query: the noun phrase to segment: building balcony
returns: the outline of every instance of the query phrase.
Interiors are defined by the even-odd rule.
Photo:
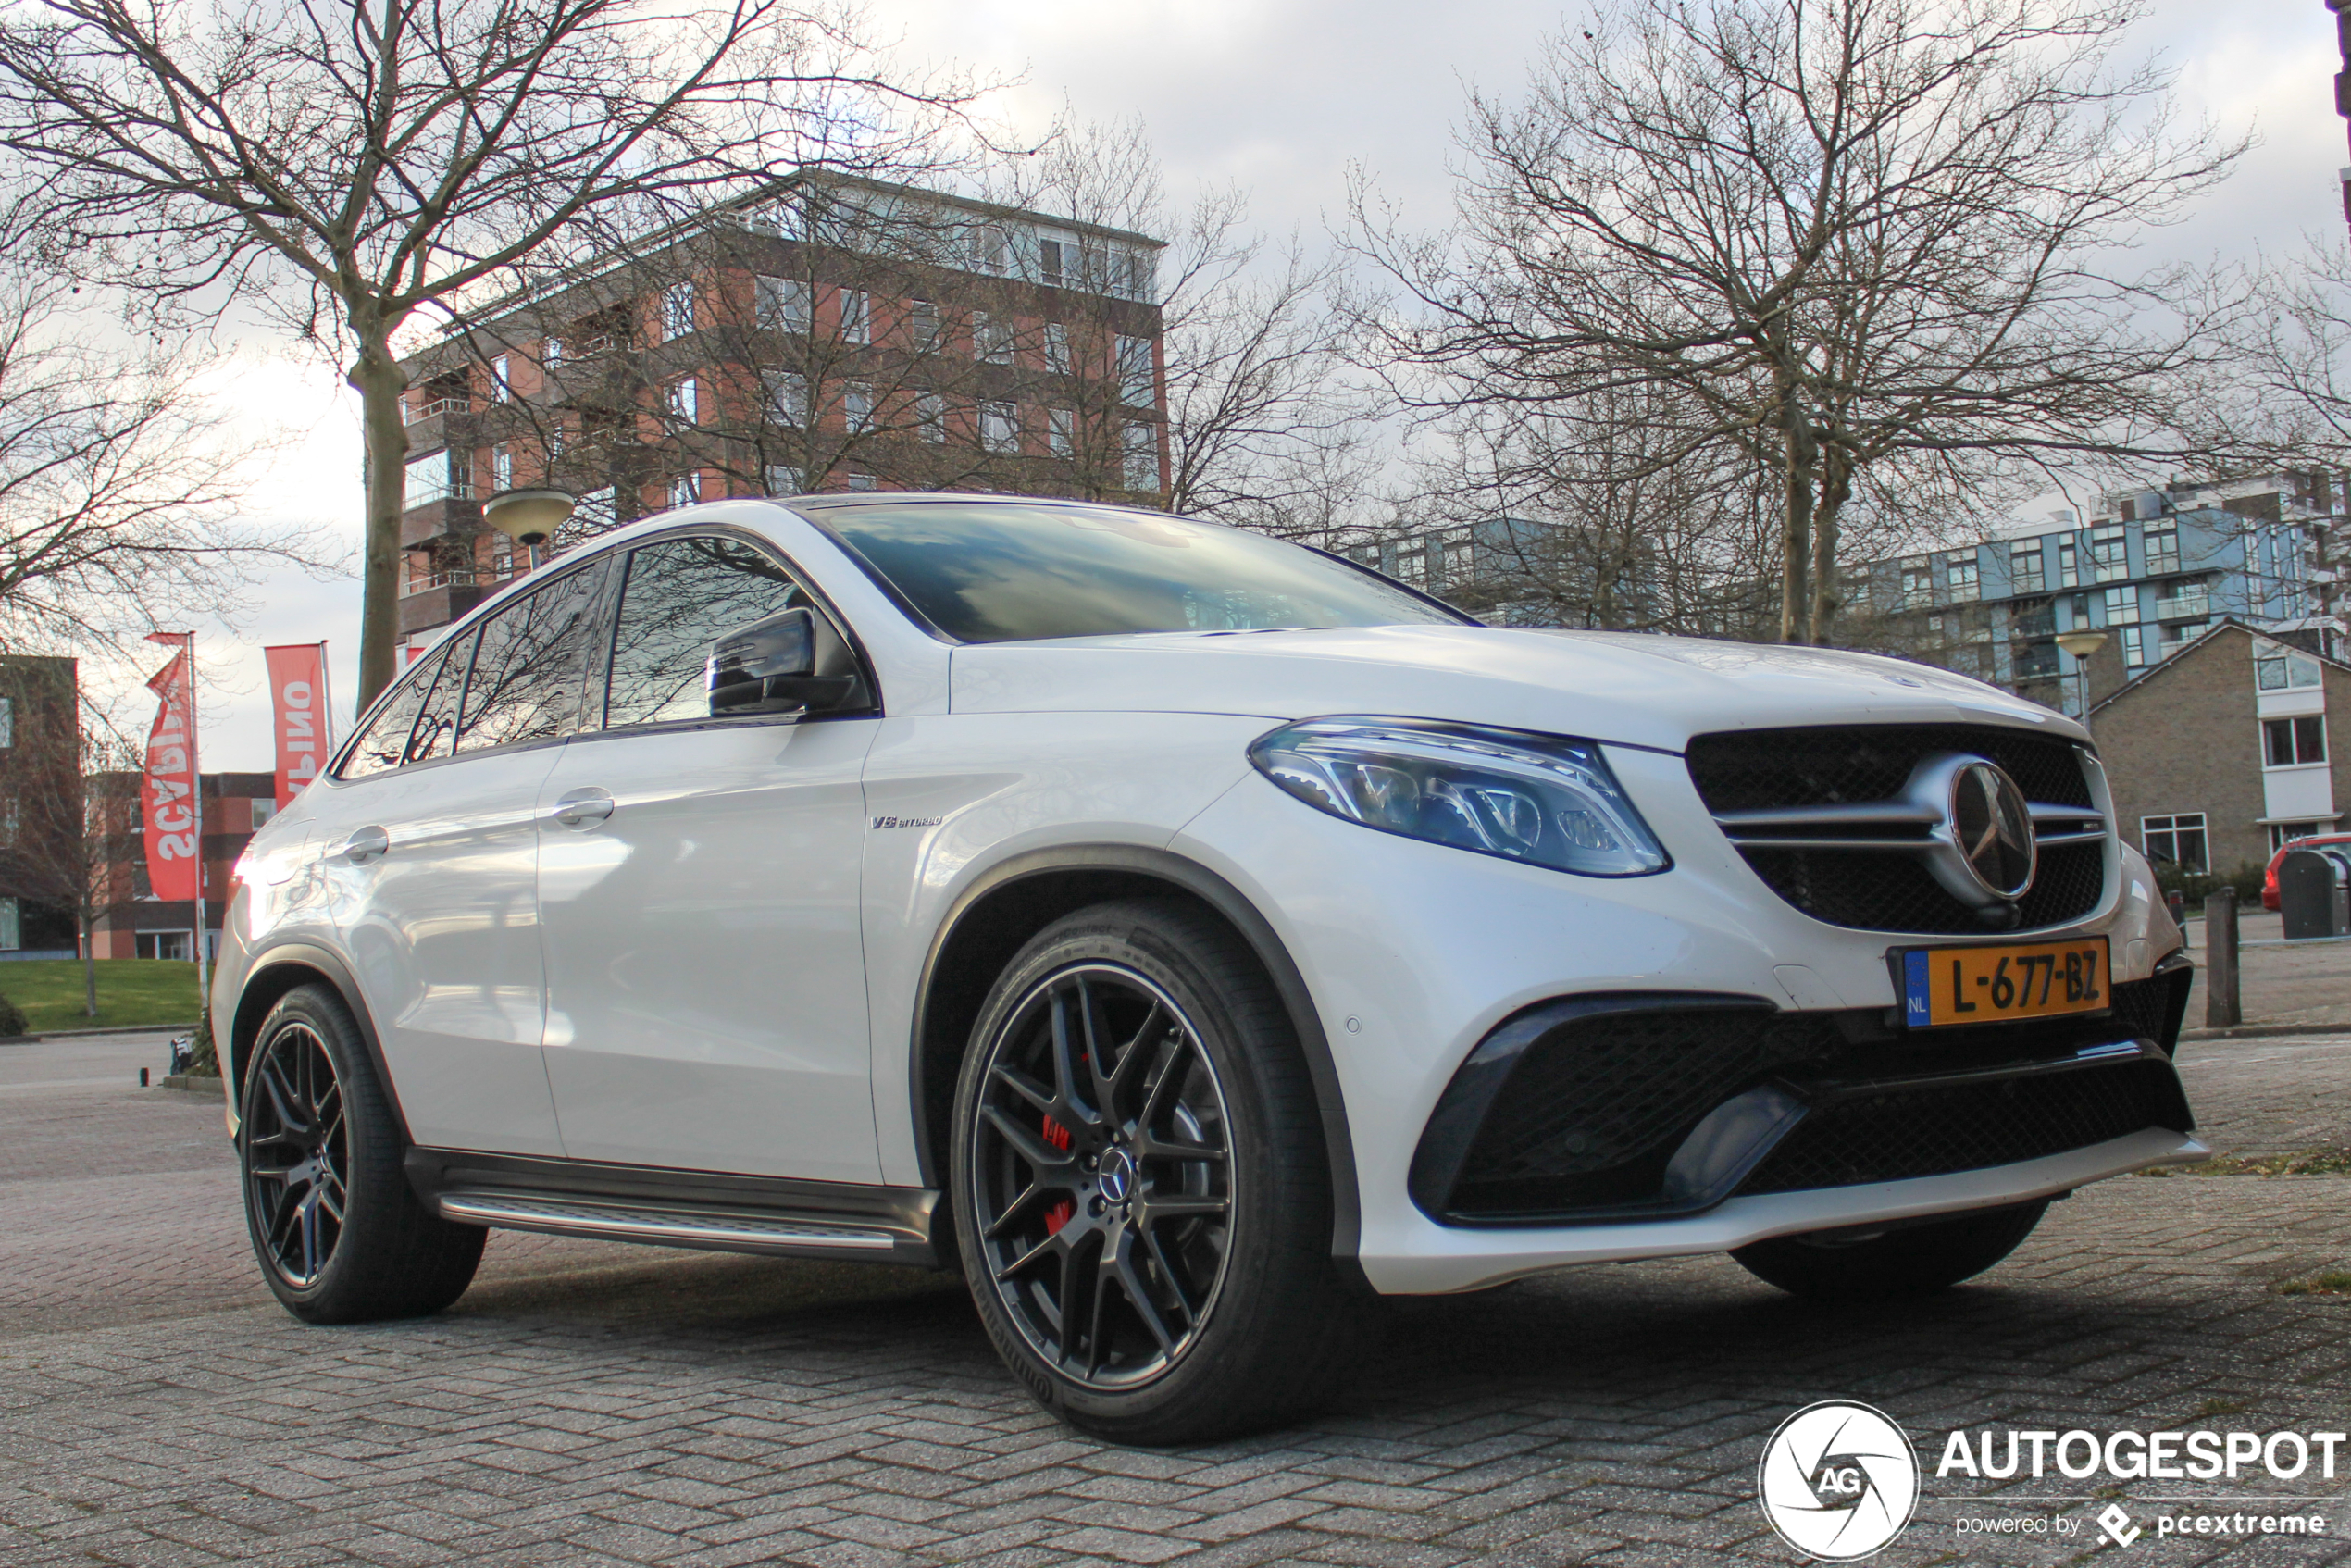
[[[469,397],[448,396],[404,405],[404,423],[412,425],[453,413],[470,413],[476,409],[476,401]]]
[[[2158,597],[2155,602],[2155,618],[2159,621],[2209,618],[2211,612],[2211,603],[2208,591],[2200,587],[2194,591]]]
[[[494,583],[446,583],[401,597],[397,607],[399,634],[404,637],[450,624],[471,610],[494,590]]]
[[[442,538],[470,536],[482,531],[481,511],[471,486],[459,486],[444,496],[405,508],[401,521],[401,547],[414,548]]]

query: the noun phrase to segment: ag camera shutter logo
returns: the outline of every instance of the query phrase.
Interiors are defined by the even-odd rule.
[[[1897,1537],[1912,1517],[1919,1493],[1920,1468],[1909,1439],[1891,1419],[1872,1407],[1848,1400],[1824,1400],[1799,1410],[1778,1427],[1766,1444],[1759,1466],[1759,1500],[1768,1521],[1784,1540],[1807,1556],[1832,1561],[1856,1561],[1876,1553]]]

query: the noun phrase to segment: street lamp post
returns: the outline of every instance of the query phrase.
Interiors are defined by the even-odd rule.
[[[2087,659],[2106,644],[2108,639],[2106,631],[2074,630],[2058,635],[2055,641],[2061,649],[2074,659],[2080,692],[2080,718],[2086,727],[2089,714],[2087,689]]]

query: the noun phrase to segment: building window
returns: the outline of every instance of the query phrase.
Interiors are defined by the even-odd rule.
[[[2020,594],[2039,592],[2045,591],[2044,554],[2040,543],[2036,541],[2029,544],[2012,546],[2009,558],[2009,570],[2012,592]]]
[[[2127,560],[2127,530],[2118,524],[2092,529],[2089,541],[2089,550],[2094,581],[2102,582],[2117,580],[2129,575]]]
[[[771,372],[766,378],[769,409],[774,419],[782,426],[797,429],[807,426],[808,391],[806,377],[799,372]]]
[[[14,741],[13,698],[0,696],[0,749],[12,749]]]
[[[490,385],[491,400],[495,404],[504,404],[511,401],[510,356],[503,354],[492,359],[490,369]]]
[[[2142,817],[2143,852],[2151,862],[2172,866],[2183,872],[2201,873],[2209,871],[2205,813]]]
[[[514,489],[514,454],[511,444],[502,443],[492,450],[494,485],[497,492],[502,492]]]
[[[540,356],[540,363],[543,373],[554,371],[562,366],[565,355],[565,345],[560,338],[549,337],[543,341]]]
[[[2273,768],[2325,762],[2324,716],[2314,715],[2263,721],[2265,766]]]
[[[2076,546],[2071,541],[2059,543],[2059,587],[2073,587],[2079,584],[2079,577],[2076,561]]]
[[[1135,491],[1157,492],[1162,486],[1156,427],[1141,422],[1129,422],[1124,427],[1123,439],[1126,488]]]
[[[989,452],[1008,454],[1018,451],[1019,434],[1016,404],[1010,402],[989,402],[982,404],[980,420],[982,443]]]
[[[700,477],[698,472],[691,471],[671,479],[668,489],[668,504],[673,508],[695,504],[700,498]]]
[[[1146,337],[1120,334],[1116,338],[1116,365],[1123,403],[1139,408],[1155,406],[1155,383],[1151,341]]]
[[[2111,627],[2133,625],[2139,621],[2141,609],[2137,588],[2126,586],[2106,590],[2102,597],[2106,624]]]
[[[2126,668],[2143,667],[2146,661],[2144,639],[2144,628],[2137,626],[2124,626],[2119,633]]]
[[[454,454],[445,451],[432,453],[406,463],[404,507],[415,507],[449,498],[471,499],[469,473]]]
[[[1055,457],[1069,458],[1075,455],[1075,415],[1073,409],[1054,408],[1048,411],[1048,434],[1050,449]]]
[[[21,907],[18,898],[0,899],[0,951],[18,951],[21,949]]]
[[[793,466],[770,464],[765,467],[765,481],[766,493],[771,496],[785,496],[802,493],[805,488],[802,471]]]
[[[667,404],[669,415],[676,422],[690,426],[698,423],[698,383],[695,378],[688,377],[671,384],[667,392]]]
[[[1910,557],[1899,562],[1899,591],[1897,603],[1900,607],[1916,607],[1931,603],[1933,596],[1932,568],[1926,557]]]
[[[1057,241],[1046,240],[1039,243],[1040,280],[1045,286],[1058,288],[1063,285],[1064,278],[1063,243]]]
[[[1009,234],[1001,227],[983,224],[976,226],[969,232],[969,248],[972,269],[993,276],[1001,276],[1006,272],[1008,265]]]
[[[2269,827],[2269,847],[2272,854],[2290,844],[2318,835],[2325,826],[2316,821],[2283,824],[2273,824]]]
[[[812,290],[806,281],[761,275],[756,281],[756,324],[765,330],[807,333],[812,321]]]
[[[2156,615],[2158,619],[2168,619],[2208,616],[2210,610],[2208,588],[2205,582],[2174,583],[2171,594],[2158,593],[2156,600]]]
[[[1445,535],[1442,541],[1442,580],[1449,586],[1458,588],[1468,584],[1474,578],[1474,542],[1470,529],[1458,529]]]
[[[918,393],[916,400],[916,417],[920,440],[930,444],[943,444],[946,439],[945,403],[942,395],[933,390]]]
[[[2146,529],[2143,539],[2146,572],[2151,575],[2175,572],[2180,569],[2179,540],[2176,524],[2160,528],[2150,527]]]
[[[671,341],[695,330],[695,290],[690,280],[671,284],[661,295],[660,321],[663,342]]]
[[[840,338],[845,342],[864,344],[871,342],[871,315],[870,297],[866,292],[860,290],[841,290],[840,294]]]
[[[1951,601],[1958,603],[1974,602],[1980,598],[1979,563],[1975,552],[1953,553],[1947,557],[1947,567]]]
[[[2315,688],[2320,684],[2320,669],[2316,660],[2305,656],[2280,653],[2265,654],[2256,658],[2257,688],[2262,691],[2275,691],[2295,688]]]
[[[910,334],[914,349],[920,354],[936,354],[940,352],[942,342],[941,324],[937,304],[925,300],[914,300],[909,305]]]
[[[851,471],[845,477],[846,489],[852,492],[874,492],[879,489],[878,477],[869,472]]]
[[[1415,587],[1424,587],[1427,580],[1426,559],[1424,545],[1416,541],[1399,548],[1397,553],[1395,575],[1399,580]]]
[[[843,391],[843,417],[847,432],[853,435],[866,433],[873,426],[875,404],[874,392],[870,384],[852,382],[845,385]]]
[[[1046,323],[1044,330],[1045,355],[1048,368],[1057,374],[1070,374],[1072,365],[1066,325],[1059,322]]]
[[[975,310],[972,317],[973,348],[974,357],[986,363],[1010,366],[1014,361],[1012,323],[1001,316]]]

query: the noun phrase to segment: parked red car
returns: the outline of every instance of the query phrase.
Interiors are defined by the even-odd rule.
[[[2267,865],[2262,896],[2263,908],[2274,912],[2281,908],[2278,877],[2280,865],[2285,853],[2294,849],[2324,845],[2351,844],[2351,834],[2326,834],[2290,840],[2274,852]]]

